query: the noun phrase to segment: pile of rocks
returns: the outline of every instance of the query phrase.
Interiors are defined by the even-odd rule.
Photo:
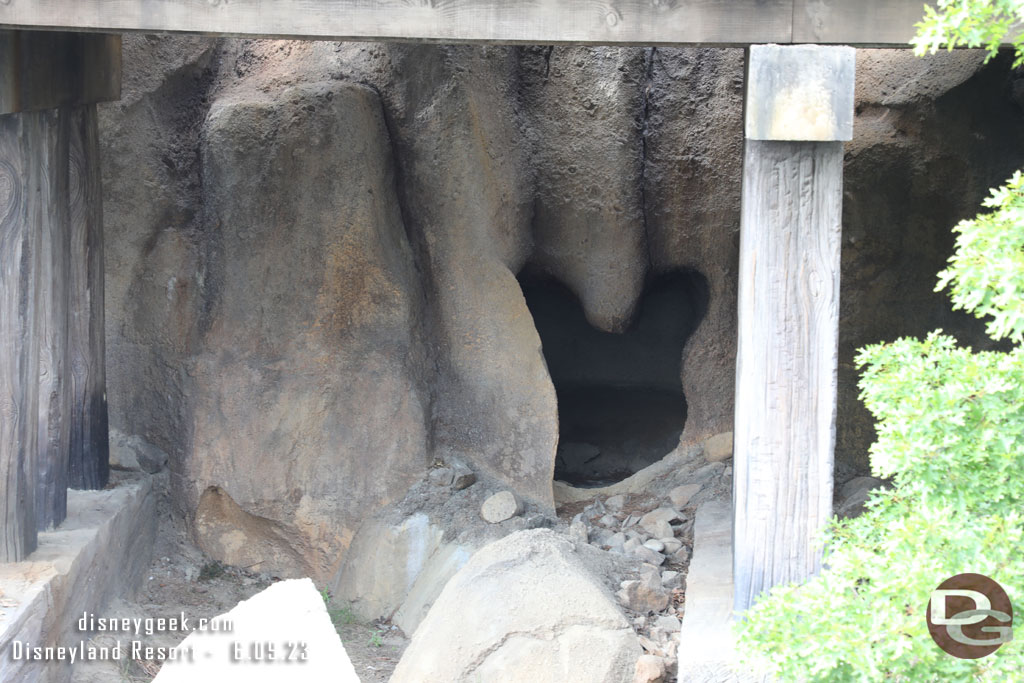
[[[694,516],[697,503],[711,496],[723,495],[731,486],[732,468],[728,462],[717,461],[705,464],[664,495],[642,494],[620,494],[593,500],[570,520],[568,532],[573,539],[634,560],[634,573],[620,582],[616,596],[636,631],[645,654],[637,662],[635,681],[639,683],[668,680],[674,677],[684,603],[685,578],[692,552]]]

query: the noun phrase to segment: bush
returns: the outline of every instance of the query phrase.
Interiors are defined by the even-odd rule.
[[[956,250],[936,289],[949,289],[955,307],[987,319],[988,335],[1007,344],[1008,351],[973,352],[937,330],[922,341],[908,338],[864,348],[859,354],[861,397],[876,419],[878,437],[870,452],[873,474],[893,480],[892,489],[873,492],[865,513],[857,519],[832,522],[825,532],[825,570],[805,584],[778,587],[748,611],[737,627],[740,647],[752,661],[769,666],[781,680],[838,681],[1022,680],[1024,648],[1019,640],[1005,644],[994,654],[978,660],[960,660],[941,651],[928,634],[925,613],[931,591],[951,575],[972,571],[991,577],[1005,588],[1016,608],[1019,633],[1024,583],[1024,247],[1024,181],[1019,171],[984,202],[992,211],[957,225]]]

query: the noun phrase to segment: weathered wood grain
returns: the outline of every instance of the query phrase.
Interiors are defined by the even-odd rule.
[[[32,199],[40,204],[40,222],[37,226],[39,242],[39,275],[36,303],[39,313],[39,326],[36,337],[39,348],[36,489],[36,522],[38,531],[51,528],[63,521],[66,515],[67,479],[70,427],[69,336],[69,270],[71,263],[71,246],[68,218],[68,194],[69,110],[63,109],[34,115],[43,121],[45,144],[24,150],[26,154],[39,155],[42,163],[37,194]]]
[[[38,110],[120,99],[121,39],[119,35],[42,31],[0,30],[0,114]]]
[[[74,109],[71,122],[71,139],[69,161],[69,210],[71,247],[70,294],[70,327],[71,389],[69,487],[79,489],[103,488],[109,477],[108,423],[105,384],[104,277],[102,211],[98,127],[95,104]]]
[[[0,562],[20,561],[36,547],[36,488],[39,394],[39,335],[41,324],[37,293],[40,285],[41,251],[40,241],[49,211],[38,198],[46,191],[47,166],[52,156],[54,112],[0,116],[0,349],[0,448]]]
[[[745,148],[742,197],[734,463],[734,570],[736,610],[746,609],[763,590],[784,582],[804,580],[819,570],[821,553],[814,539],[832,512],[832,486],[836,400],[843,145],[839,142],[787,142],[747,140]]]
[[[450,42],[646,44],[789,42],[792,30],[792,0],[229,0],[14,0],[0,6],[0,26],[111,31],[168,31],[210,34],[344,39],[427,40]]]
[[[793,43],[839,44],[856,45],[865,47],[906,46],[915,33],[914,25],[924,17],[923,5],[936,3],[908,0],[795,0],[793,19]]]
[[[693,44],[824,43],[872,46],[905,46],[923,12],[921,0],[350,0],[73,0],[12,0],[0,5],[0,26],[67,30],[177,32],[208,34],[366,40],[432,40],[450,42],[638,44],[647,45]]]

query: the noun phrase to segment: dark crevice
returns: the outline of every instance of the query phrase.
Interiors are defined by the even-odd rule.
[[[678,270],[650,280],[641,297],[634,323],[622,333],[607,333],[589,325],[578,299],[561,283],[527,271],[520,274],[520,284],[542,342],[544,356],[557,394],[559,417],[559,445],[556,458],[555,478],[577,486],[601,486],[619,481],[661,459],[676,447],[686,419],[686,403],[681,380],[682,348],[707,311],[708,287],[706,279],[696,271]]]

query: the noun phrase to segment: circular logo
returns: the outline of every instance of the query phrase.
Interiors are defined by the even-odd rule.
[[[926,617],[930,635],[940,648],[950,655],[964,659],[977,659],[992,654],[1003,644],[1012,640],[1012,607],[1008,596],[1002,586],[987,576],[972,573],[956,574],[944,581],[932,592],[927,608]]]

